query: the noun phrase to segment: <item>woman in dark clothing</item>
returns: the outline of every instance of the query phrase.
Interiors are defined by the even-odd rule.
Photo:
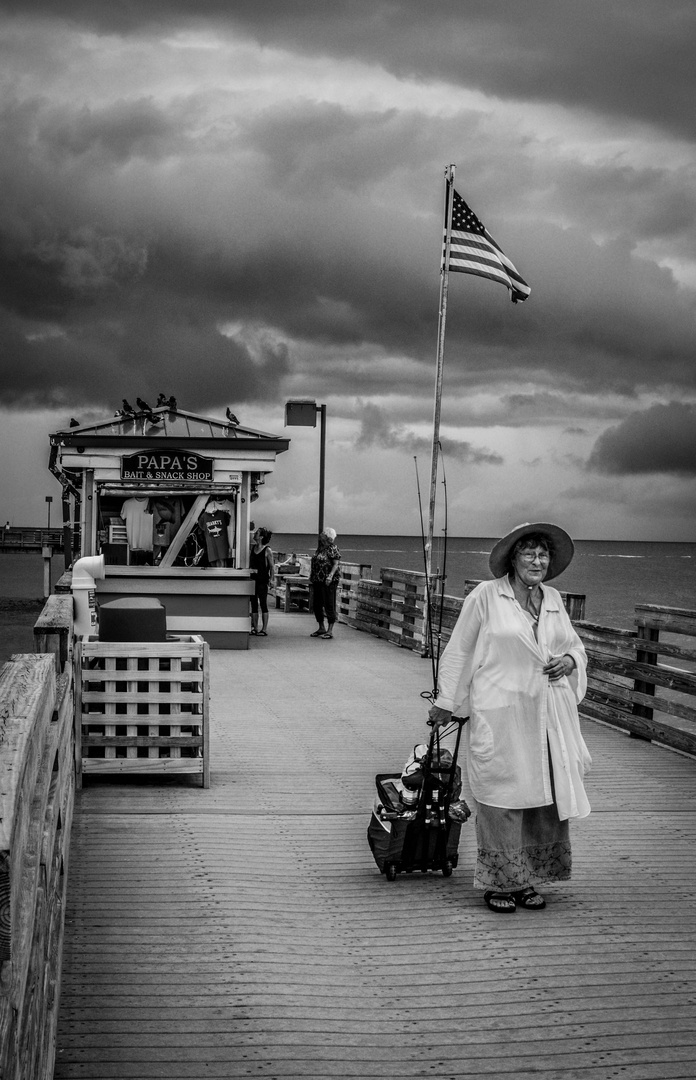
[[[269,588],[272,588],[274,579],[274,565],[273,554],[269,546],[272,532],[264,528],[259,528],[254,532],[250,554],[250,567],[255,573],[255,591],[251,599],[251,635],[256,636],[267,636],[267,629],[269,616],[267,599]],[[262,618],[261,629],[258,628],[258,618],[260,608]]]
[[[340,558],[340,552],[335,543],[337,534],[335,530],[328,528],[321,533],[315,554],[311,557],[310,580],[313,586],[313,608],[318,628],[311,636],[328,640],[333,638],[333,629],[336,618],[336,598]]]

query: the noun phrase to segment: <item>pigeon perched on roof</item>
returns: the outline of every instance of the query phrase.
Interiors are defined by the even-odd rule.
[[[124,398],[122,399],[123,413],[121,413],[125,416],[135,416],[135,411],[128,401]]]
[[[237,426],[239,425],[239,421],[235,414],[231,412],[230,408],[227,406],[226,412],[226,416],[231,425]]]
[[[69,422],[69,426],[72,428],[79,427],[81,422],[73,417],[71,417]]]
[[[166,404],[170,410],[177,410],[177,401],[174,396],[170,396]]]
[[[156,408],[162,407],[167,405],[168,398],[165,394],[160,392],[157,399]]]
[[[152,407],[145,401],[139,397],[137,397],[136,400],[137,405],[140,411],[145,413],[152,414]]]

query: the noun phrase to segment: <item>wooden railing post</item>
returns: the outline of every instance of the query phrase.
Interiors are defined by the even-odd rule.
[[[659,639],[659,629],[639,626],[637,632],[637,639],[657,643]],[[636,658],[638,663],[657,665],[657,651],[649,652],[638,648]],[[650,707],[637,702],[633,704],[632,711],[634,715],[647,719],[653,720],[654,710]],[[634,691],[655,697],[655,684],[638,679],[634,683]],[[647,737],[635,732],[630,732],[630,737],[651,741]]]

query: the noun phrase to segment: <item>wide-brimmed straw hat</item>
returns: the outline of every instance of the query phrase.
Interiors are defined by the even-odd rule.
[[[509,556],[517,541],[529,535],[536,534],[546,537],[550,541],[553,551],[544,581],[548,581],[562,573],[571,562],[574,554],[574,544],[568,533],[557,525],[545,522],[527,522],[516,527],[497,542],[490,554],[489,561],[490,570],[495,578],[501,578],[507,573]]]

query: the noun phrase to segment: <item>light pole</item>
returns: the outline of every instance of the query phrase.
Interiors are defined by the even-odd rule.
[[[319,488],[318,534],[322,534],[324,526],[325,457],[326,453],[326,404],[317,405],[314,400],[304,399],[287,401],[285,408],[285,426],[309,426],[316,427],[317,412],[320,416],[320,465]]]
[[[51,504],[53,500],[53,496],[46,496],[45,500],[47,504],[47,528],[51,529],[50,528]]]

